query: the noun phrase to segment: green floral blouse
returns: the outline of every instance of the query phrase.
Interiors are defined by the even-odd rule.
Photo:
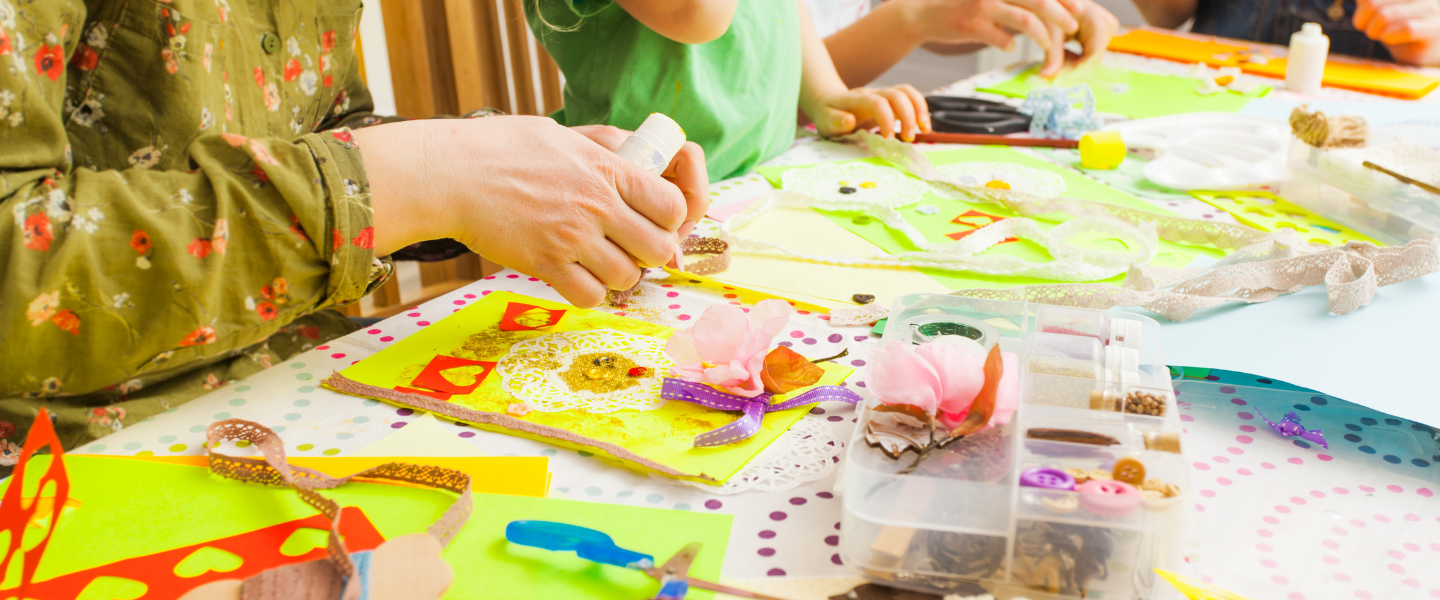
[[[352,322],[327,308],[352,303],[384,281],[392,267],[373,252],[372,216],[363,164],[349,128],[376,123],[353,46],[361,9],[360,0],[0,0],[0,252],[0,420],[18,427],[0,447],[0,457],[24,436],[40,405],[54,412],[67,449],[140,420],[354,329]]]

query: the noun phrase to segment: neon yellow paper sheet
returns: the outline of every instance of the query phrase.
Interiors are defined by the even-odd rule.
[[[1022,73],[1010,80],[977,91],[1024,98],[1029,91],[1055,86],[1067,87],[1087,83],[1094,94],[1097,111],[1118,114],[1133,118],[1145,118],[1197,112],[1237,112],[1253,99],[1266,96],[1271,88],[1261,85],[1247,94],[1226,91],[1209,95],[1197,94],[1201,81],[1193,78],[1144,73],[1129,70],[1104,67],[1077,70],[1063,74],[1051,82],[1037,76],[1037,67]]]
[[[207,468],[108,457],[66,454],[64,458],[75,507],[64,512],[35,578],[37,582],[131,558],[219,539],[318,514],[290,489],[242,483],[211,476]],[[704,544],[691,569],[691,575],[715,581],[720,575],[731,524],[731,516],[552,499],[475,494],[472,516],[443,553],[456,578],[445,597],[456,600],[499,598],[519,600],[607,599],[628,600],[653,597],[659,584],[635,571],[594,564],[567,554],[511,545],[503,539],[506,523],[521,519],[558,521],[594,528],[611,535],[621,547],[655,555],[660,562],[692,541]],[[445,492],[384,484],[352,483],[322,493],[344,506],[358,506],[386,539],[424,531],[455,499]],[[34,456],[31,473],[42,473],[51,456]]]
[[[341,376],[358,383],[388,390],[409,384],[437,354],[479,361],[499,361],[515,343],[559,332],[579,332],[608,329],[666,340],[676,330],[663,326],[506,292],[496,292],[340,372]],[[526,422],[557,428],[597,442],[613,444],[681,473],[680,478],[718,484],[723,483],[808,411],[808,406],[765,415],[760,431],[747,440],[719,447],[694,448],[694,436],[733,422],[741,413],[715,410],[673,400],[656,411],[626,409],[597,415],[575,409],[552,412],[533,411],[521,418]],[[514,302],[567,311],[559,324],[531,331],[500,331],[497,327],[507,305]],[[504,390],[501,377],[492,373],[472,394],[451,396],[449,402],[470,410],[503,414],[517,399]],[[594,446],[486,424],[474,424],[480,428],[506,433],[595,454],[622,466],[642,470],[640,465],[603,454]],[[821,363],[825,373],[816,386],[839,384],[853,369],[831,363]],[[787,396],[775,396],[772,402],[782,402]],[[453,382],[467,386],[474,380]],[[402,406],[394,399],[378,398]]]

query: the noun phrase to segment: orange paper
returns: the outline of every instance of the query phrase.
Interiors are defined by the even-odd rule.
[[[1201,40],[1143,29],[1137,29],[1112,39],[1108,47],[1112,51],[1135,54],[1185,63],[1203,63],[1213,67],[1239,67],[1244,73],[1283,79],[1287,62],[1285,58],[1271,58],[1264,64],[1243,61],[1240,51],[1249,50],[1248,46]],[[1423,97],[1440,85],[1440,79],[1396,69],[1367,64],[1333,61],[1327,61],[1322,85],[1414,100]]]

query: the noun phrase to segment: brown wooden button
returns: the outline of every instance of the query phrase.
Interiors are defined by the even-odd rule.
[[[1145,480],[1145,468],[1142,462],[1132,457],[1123,457],[1116,462],[1112,471],[1112,475],[1115,480],[1121,481],[1137,486],[1142,485]]]

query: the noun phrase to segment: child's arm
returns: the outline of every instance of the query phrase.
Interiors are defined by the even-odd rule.
[[[738,0],[615,0],[623,9],[641,23],[663,36],[674,41],[687,44],[702,44],[718,38],[727,31],[735,12]]]
[[[802,72],[800,107],[816,126],[818,133],[827,137],[847,134],[859,127],[879,126],[882,137],[895,137],[895,120],[901,121],[900,138],[912,142],[916,133],[931,131],[929,113],[923,96],[913,86],[903,85],[875,90],[864,88],[848,89],[835,68],[825,44],[816,31],[803,1],[795,0],[799,6],[802,50]]]

